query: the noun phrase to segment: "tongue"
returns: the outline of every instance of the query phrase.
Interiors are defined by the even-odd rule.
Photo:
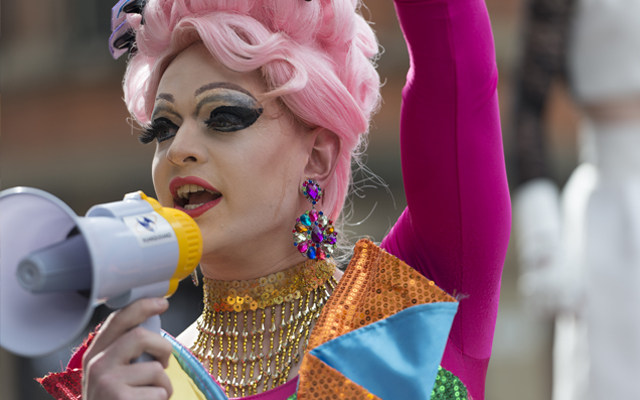
[[[220,196],[216,195],[213,195],[213,194],[206,191],[199,191],[201,192],[192,193],[189,198],[189,204],[201,204],[209,202],[213,200],[216,200],[214,199]]]

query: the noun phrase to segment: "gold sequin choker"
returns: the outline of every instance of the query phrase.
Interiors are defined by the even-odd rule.
[[[287,382],[291,366],[299,362],[301,354],[307,346],[312,325],[317,320],[326,301],[335,288],[337,283],[333,275],[337,266],[330,260],[309,260],[292,268],[257,279],[238,281],[223,281],[204,278],[204,311],[197,321],[198,337],[191,350],[201,363],[208,364],[209,371],[224,386],[229,397],[247,396],[268,390]]]

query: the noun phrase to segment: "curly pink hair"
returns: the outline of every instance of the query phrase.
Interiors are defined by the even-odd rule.
[[[323,127],[337,134],[342,144],[335,174],[325,185],[323,207],[333,219],[337,219],[343,207],[351,178],[351,161],[357,156],[369,127],[370,118],[380,104],[379,79],[373,61],[378,52],[378,43],[372,30],[359,12],[358,0],[206,0],[149,0],[144,10],[144,24],[140,24],[140,15],[129,16],[129,21],[136,31],[137,53],[130,59],[124,79],[125,102],[132,115],[142,124],[149,123],[160,78],[171,61],[179,52],[195,42],[202,41],[211,54],[229,69],[240,72],[260,70],[269,89],[266,98],[278,98],[300,120],[311,126]]]

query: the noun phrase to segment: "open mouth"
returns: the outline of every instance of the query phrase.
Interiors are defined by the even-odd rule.
[[[176,192],[173,197],[174,205],[187,210],[193,210],[203,206],[208,203],[216,200],[223,196],[221,193],[203,188],[204,187],[194,184],[187,184],[177,188]]]

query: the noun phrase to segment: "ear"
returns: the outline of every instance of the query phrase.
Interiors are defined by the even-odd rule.
[[[312,147],[304,171],[304,176],[308,179],[312,179],[318,182],[324,182],[334,174],[340,152],[341,143],[338,136],[333,132],[319,126],[312,131]]]

